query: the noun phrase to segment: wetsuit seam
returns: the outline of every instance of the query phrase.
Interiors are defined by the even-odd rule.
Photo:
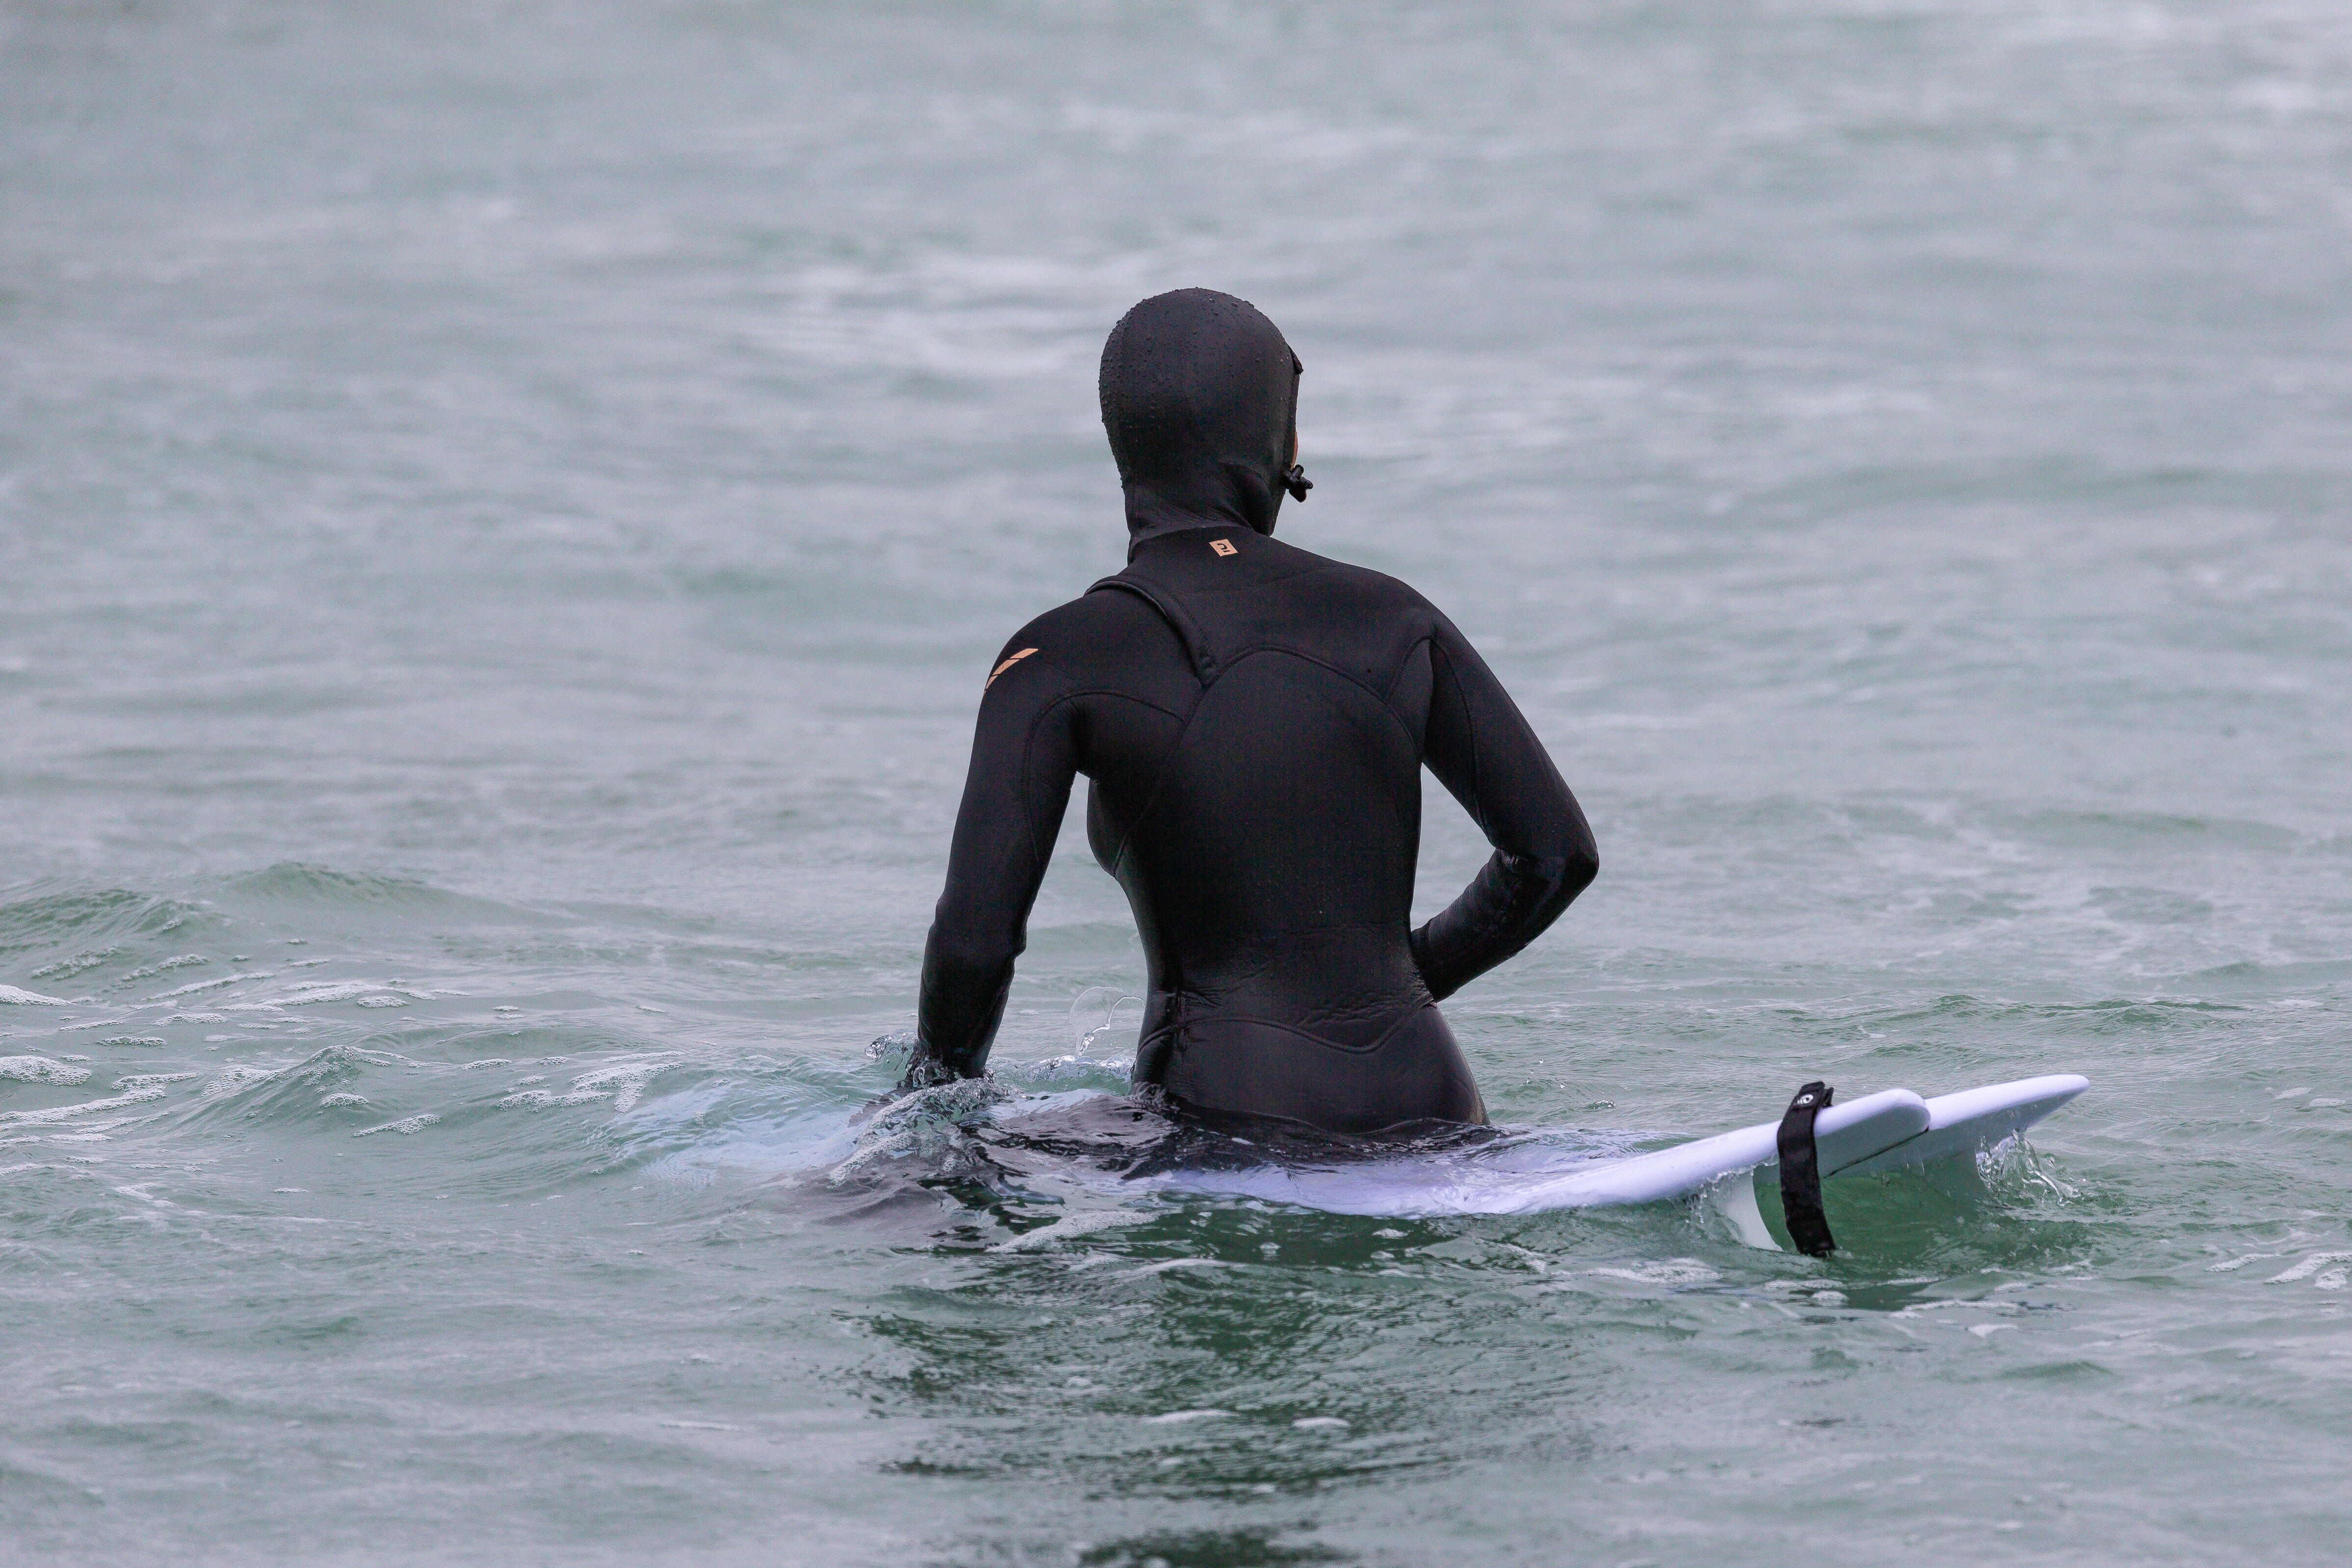
[[[1204,702],[1210,682],[1204,682],[1189,712],[1181,715],[1169,714],[1178,720],[1180,728],[1135,817],[1122,835],[1113,859],[1111,874],[1118,880],[1118,868],[1124,866],[1136,832],[1156,805],[1174,771],[1192,725]],[[1146,704],[1160,711],[1170,712],[1155,704]]]
[[[1055,707],[1087,697],[1101,696],[1126,700],[1174,720],[1181,726],[1189,723],[1188,717],[1148,700],[1108,687],[1090,687],[1066,693],[1056,699],[1033,719],[1029,733],[1024,739],[1022,765],[1024,780],[1027,773],[1029,749],[1033,743],[1035,728]],[[1122,836],[1109,871],[1116,880],[1118,866],[1123,862],[1132,833],[1132,827]],[[1033,823],[1028,828],[1033,854],[1036,853],[1036,836]],[[1055,665],[1055,672],[1069,677]],[[1155,780],[1153,799],[1159,787]]]
[[[1364,1045],[1348,1045],[1281,1019],[1243,1013],[1222,1012],[1209,1023],[1219,1027],[1231,1024],[1246,1024],[1296,1036],[1323,1048],[1357,1056],[1368,1056],[1378,1051],[1423,1012],[1437,1006],[1433,999],[1409,1002],[1378,1036]],[[1181,1025],[1176,1030],[1181,1039],[1195,1037],[1184,1033]]]
[[[1414,653],[1424,647],[1432,649],[1433,661],[1436,656],[1434,635],[1425,634],[1409,645],[1381,695],[1381,701],[1404,723],[1409,736],[1414,734],[1410,721],[1397,710],[1393,695],[1396,687],[1411,666]],[[1424,713],[1422,733],[1416,737],[1416,744],[1423,752],[1426,752],[1427,717]]]
[[[1039,727],[1055,710],[1075,699],[1076,693],[1066,693],[1045,705],[1034,715],[1024,731],[1017,778],[1020,784],[1022,822],[1034,868],[1042,868],[1048,862],[1040,851],[1030,788],[1032,776],[1031,763],[1035,735]],[[1052,667],[1066,680],[1068,676],[1056,667]]]
[[[1203,679],[1198,667],[1202,651],[1187,634],[1177,608],[1161,602],[1160,593],[1146,583],[1127,578],[1122,574],[1102,579],[1088,588],[1088,594],[1108,589],[1129,593],[1142,600],[1175,637],[1188,672],[1200,683],[1200,691],[1188,712],[1179,715],[1150,703],[1144,704],[1176,719],[1180,727],[1143,802],[1118,844],[1108,870],[1116,881],[1126,862],[1136,831],[1149,816],[1166,786],[1213,678]]]
[[[1401,680],[1410,664],[1414,652],[1433,642],[1433,637],[1425,634],[1407,646],[1403,655],[1382,694],[1383,700],[1392,702],[1392,694],[1397,682]]]
[[[1135,833],[1157,804],[1180,757],[1192,724],[1212,688],[1234,668],[1249,658],[1264,654],[1282,653],[1323,668],[1356,685],[1373,697],[1384,712],[1403,730],[1408,740],[1413,739],[1411,728],[1382,692],[1344,669],[1294,649],[1262,644],[1245,650],[1231,660],[1219,665],[1214,674],[1202,680],[1201,692],[1190,713],[1179,717],[1181,728],[1144,802],[1121,838],[1112,858],[1111,874],[1115,879],[1125,862]],[[1146,703],[1160,712],[1169,710]]]
[[[1247,647],[1220,668],[1216,676],[1203,685],[1204,696],[1208,686],[1249,658],[1268,654],[1285,655],[1324,669],[1356,686],[1372,697],[1384,712],[1402,729],[1408,740],[1415,740],[1410,723],[1398,712],[1384,692],[1366,679],[1341,667],[1296,648],[1274,643],[1263,643]]]
[[[1443,648],[1433,637],[1431,642],[1433,656],[1444,658],[1446,678],[1454,689],[1465,728],[1467,743],[1474,819],[1493,844],[1493,838],[1486,821],[1486,801],[1476,731],[1476,721],[1466,693],[1452,659],[1444,657]]]
[[[1091,696],[1104,696],[1130,702],[1169,718],[1181,725],[1175,747],[1181,747],[1182,736],[1190,722],[1190,716],[1150,700],[1114,688],[1096,687],[1071,693],[1064,701]],[[1122,834],[1112,858],[1109,872],[1116,880],[1118,867],[1123,864],[1133,835],[1131,824]],[[1160,775],[1155,778],[1152,791],[1137,816],[1139,823],[1157,798],[1166,770],[1164,765]]]
[[[1181,722],[1186,719],[1185,715],[1151,700],[1112,687],[1096,686],[1075,690],[1055,700],[1055,704],[1091,696],[1106,696],[1131,702]]]

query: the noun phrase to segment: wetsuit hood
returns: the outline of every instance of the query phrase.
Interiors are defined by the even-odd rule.
[[[1134,306],[1112,331],[1105,346],[1098,378],[1102,416],[1122,482],[1129,526],[1134,542],[1181,529],[1237,524],[1270,535],[1286,489],[1302,497],[1307,484],[1293,468],[1297,384],[1303,367],[1278,329],[1249,302],[1212,289],[1187,289],[1154,296]]]

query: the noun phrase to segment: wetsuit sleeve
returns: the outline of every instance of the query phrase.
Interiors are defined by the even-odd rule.
[[[1076,708],[1071,682],[1024,638],[1016,637],[1001,656],[982,697],[967,780],[955,828],[947,877],[925,950],[916,1047],[902,1088],[980,1075],[1002,1017],[1016,958],[1025,946],[1025,926],[1062,823],[1076,769]]]
[[[1423,760],[1484,832],[1496,852],[1454,903],[1410,935],[1412,951],[1426,986],[1440,1000],[1522,950],[1559,915],[1598,872],[1597,848],[1584,815],[1530,726],[1478,654],[1452,625],[1441,618],[1430,643],[1432,685]]]

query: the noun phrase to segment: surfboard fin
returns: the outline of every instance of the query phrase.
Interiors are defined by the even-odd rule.
[[[1831,1104],[1835,1089],[1817,1079],[1801,1087],[1790,1104],[1779,1128],[1777,1141],[1780,1185],[1785,1221],[1792,1242],[1799,1250],[1812,1257],[1825,1257],[1836,1248],[1823,1209],[1814,1124],[1818,1112]]]

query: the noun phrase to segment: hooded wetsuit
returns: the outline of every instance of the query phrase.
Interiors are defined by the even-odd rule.
[[[1076,773],[1089,777],[1089,844],[1129,896],[1147,954],[1150,980],[1134,1079],[1196,1111],[1278,1117],[1349,1133],[1418,1120],[1484,1121],[1475,1079],[1434,1002],[1526,947],[1595,875],[1594,843],[1580,808],[1524,718],[1460,631],[1406,584],[1271,539],[1283,490],[1306,489],[1292,462],[1298,363],[1275,326],[1244,300],[1192,289],[1139,303],[1110,335],[1100,373],[1103,416],[1123,481],[1131,540],[1128,569],[1024,626],[1001,651],[987,679],[944,890],[927,944],[911,1086],[982,1071]],[[1479,823],[1496,853],[1454,904],[1417,931],[1409,929],[1424,763]]]

